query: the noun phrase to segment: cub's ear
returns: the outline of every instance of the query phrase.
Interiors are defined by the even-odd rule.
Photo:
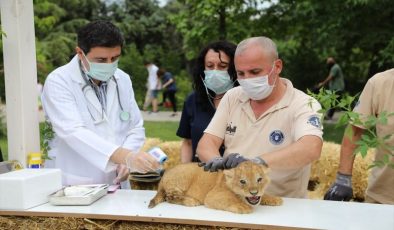
[[[231,169],[223,170],[223,173],[227,180],[228,179],[232,179],[234,177],[235,173],[235,169],[233,168]]]

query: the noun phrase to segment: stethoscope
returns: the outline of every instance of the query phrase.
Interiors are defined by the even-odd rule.
[[[111,79],[113,79],[115,82],[117,94],[118,101],[121,111],[119,115],[121,121],[129,121],[130,119],[130,113],[124,110],[120,97],[118,82],[114,76],[112,76]],[[79,62],[81,74],[86,84],[82,87],[82,91],[85,92],[86,87],[90,87],[89,86],[93,89],[92,90],[94,89],[94,85],[93,84],[88,78],[88,77],[85,72],[83,72],[81,67],[81,62]],[[104,120],[104,109],[102,105],[101,104],[102,112],[102,120]],[[94,117],[88,108],[89,113],[91,116],[94,121],[95,119]],[[85,98],[86,96],[84,92]]]
[[[208,97],[208,100],[213,109],[216,111],[216,108],[213,102],[213,100],[216,98],[210,94],[204,80],[202,76],[200,76],[201,79],[203,83],[206,93]],[[233,84],[234,87],[235,81],[233,81],[232,85]],[[223,96],[220,98],[221,99]]]

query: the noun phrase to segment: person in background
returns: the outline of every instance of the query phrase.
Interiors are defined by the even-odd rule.
[[[146,111],[150,104],[152,105],[152,112],[157,114],[158,110],[158,103],[157,99],[161,84],[160,83],[157,73],[159,69],[156,65],[149,61],[144,61],[144,64],[148,72],[147,89],[147,91],[144,104],[143,106],[143,110]]]
[[[279,77],[283,67],[282,61],[278,56],[276,45],[272,40],[266,37],[253,37],[245,40],[238,44],[235,54],[234,60],[240,86],[229,90],[224,96],[198,145],[197,152],[201,160],[205,163],[204,170],[214,171],[236,167],[239,163],[249,160],[262,164],[271,169],[270,176],[271,181],[266,190],[267,194],[284,197],[307,198],[307,188],[310,175],[311,163],[320,157],[322,146],[322,128],[320,120],[321,116],[318,112],[321,108],[320,104],[314,99],[301,91],[294,88],[289,80]],[[223,143],[225,147],[224,158],[220,156],[219,149]]]
[[[336,92],[337,95],[341,96],[344,92],[345,88],[345,84],[344,77],[341,67],[336,63],[334,58],[332,57],[328,57],[326,62],[328,70],[329,70],[329,74],[325,80],[319,83],[318,84],[318,88],[320,88],[328,84],[328,89]],[[324,117],[328,120],[332,120],[333,116],[335,112],[335,108],[330,108],[327,112],[326,117]]]
[[[234,64],[234,56],[236,45],[227,41],[218,41],[210,44],[202,49],[197,58],[193,73],[193,87],[194,91],[188,96],[184,103],[183,109],[179,126],[176,134],[183,139],[181,147],[181,163],[200,161],[196,153],[197,145],[205,130],[215,113],[216,109],[226,92],[233,87],[238,85]],[[220,152],[223,153],[224,149],[222,145]]]
[[[48,154],[51,159],[45,162],[45,167],[62,169],[63,185],[92,184],[117,184],[121,182],[122,189],[131,187],[127,180],[130,171],[145,172],[158,169],[159,165],[155,158],[149,154],[140,150],[145,140],[145,131],[141,114],[134,97],[134,93],[130,76],[118,68],[118,63],[120,58],[124,40],[120,30],[109,21],[99,20],[91,22],[84,26],[78,31],[76,53],[73,59],[67,64],[56,69],[50,73],[45,82],[42,97],[42,102],[47,120],[51,125],[55,134],[54,138],[50,142],[50,150]]]
[[[170,116],[176,116],[177,114],[177,110],[176,99],[175,95],[177,90],[175,81],[171,73],[162,68],[160,68],[157,74],[158,74],[159,79],[161,79],[161,81],[163,92],[163,105],[166,101],[167,96],[169,100],[170,100],[173,111],[173,114]]]
[[[387,148],[382,145],[377,147],[375,156],[375,160],[379,161],[383,160],[385,155],[389,156],[389,163],[381,167],[373,167],[368,182],[365,198],[365,202],[374,203],[389,204],[394,205],[394,170],[389,164],[394,165],[394,115],[388,115],[386,124],[376,123],[376,133],[378,137],[382,139],[387,136],[389,137],[384,141]],[[383,112],[392,113],[394,110],[394,69],[392,69],[377,74],[370,78],[366,84],[354,109],[354,112],[358,113],[363,121],[369,116],[379,117]],[[348,201],[352,198],[353,194],[351,178],[355,155],[355,150],[358,146],[356,143],[365,132],[366,127],[354,124],[350,124],[347,129],[352,129],[351,136],[344,135],[343,138],[340,153],[340,159],[338,171],[335,183],[329,188],[324,197],[325,200]]]

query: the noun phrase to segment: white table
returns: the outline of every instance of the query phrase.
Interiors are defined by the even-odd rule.
[[[252,214],[236,214],[224,211],[209,209],[202,206],[194,207],[188,207],[166,203],[162,203],[151,209],[146,208],[155,194],[155,191],[133,190],[119,190],[113,194],[109,194],[89,206],[54,206],[48,203],[23,211],[0,210],[0,215],[35,216],[62,217],[72,217],[137,221],[169,223],[202,225],[267,229],[307,228],[320,229],[351,229],[358,230],[365,229],[394,230],[394,205],[383,205],[349,202],[341,202],[317,200],[285,198],[282,206],[271,207],[269,206],[257,206]]]

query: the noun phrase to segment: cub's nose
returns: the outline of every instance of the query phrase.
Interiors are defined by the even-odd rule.
[[[253,191],[249,191],[251,195],[255,196],[256,194],[257,196],[258,191],[256,190],[251,190]]]

